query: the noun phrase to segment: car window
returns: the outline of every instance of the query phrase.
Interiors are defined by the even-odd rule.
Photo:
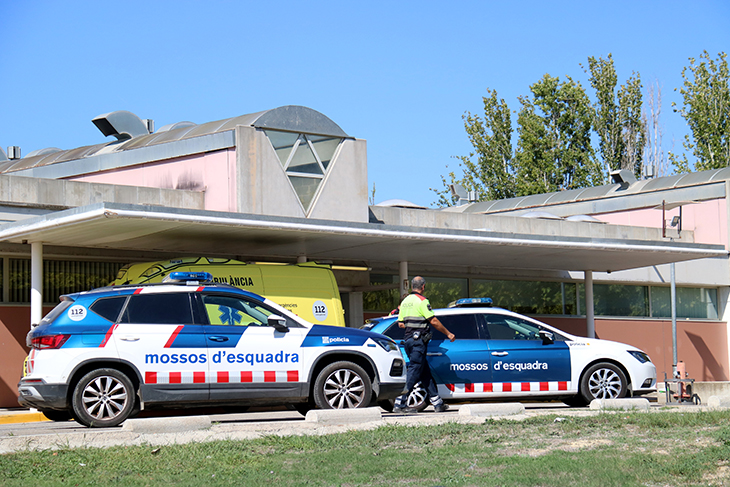
[[[127,296],[115,296],[113,297],[107,297],[96,300],[89,308],[92,311],[108,321],[116,322],[119,316],[123,306],[127,299]]]
[[[182,324],[193,324],[193,319],[191,309],[190,301],[188,293],[155,293],[153,294],[139,294],[130,296],[128,303],[124,311],[120,323]]]
[[[468,314],[459,314],[438,316],[439,321],[452,333],[456,336],[456,339],[479,339],[479,331],[475,314]],[[431,330],[434,340],[447,340],[445,335],[431,326]]]
[[[515,317],[499,315],[488,315],[487,324],[488,333],[490,339],[507,340],[542,340],[538,332],[542,329],[537,325]]]
[[[210,324],[215,325],[244,326],[268,326],[268,317],[272,315],[281,315],[274,310],[260,303],[246,299],[240,296],[220,295],[203,295],[203,302],[206,315]],[[299,327],[300,325],[285,316],[288,327]]]
[[[382,332],[382,334],[387,336],[395,340],[400,340],[404,339],[405,329],[398,326],[397,320],[392,322],[392,324],[389,328]]]

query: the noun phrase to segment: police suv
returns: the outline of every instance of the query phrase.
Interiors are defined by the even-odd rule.
[[[213,284],[209,273],[172,272],[167,283],[144,285],[114,286],[60,297],[61,301],[28,335],[29,354],[24,377],[18,383],[20,405],[34,407],[55,421],[72,417],[88,427],[114,427],[142,409],[210,405],[292,405],[303,414],[312,408],[356,408],[397,397],[405,386],[405,361],[393,340],[377,333],[349,328],[310,324],[262,296],[224,284]]]
[[[450,304],[448,308],[433,310],[445,327],[457,337],[452,343],[441,333],[432,328],[433,338],[427,345],[427,359],[441,396],[447,400],[556,398],[572,406],[584,406],[594,399],[610,399],[649,393],[656,390],[656,368],[646,353],[630,345],[606,340],[585,338],[571,335],[526,316],[493,306],[490,298],[464,298]],[[403,339],[404,330],[398,327],[396,315],[375,320],[362,328],[380,333],[399,341]],[[408,406],[422,410],[429,406],[425,391],[418,386],[408,397]],[[392,405],[388,400],[379,404],[388,410]]]

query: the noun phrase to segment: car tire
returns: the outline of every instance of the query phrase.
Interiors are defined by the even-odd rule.
[[[115,369],[104,368],[92,371],[83,376],[75,386],[72,401],[74,416],[79,423],[89,427],[110,427],[117,426],[129,417],[136,409],[136,396],[132,382],[125,374]]]
[[[622,370],[613,364],[604,362],[595,364],[587,369],[583,375],[580,384],[580,396],[588,403],[595,399],[615,399],[625,397],[628,386],[626,377]]]
[[[372,393],[371,380],[363,368],[356,364],[348,361],[338,361],[325,367],[318,375],[314,385],[314,402],[317,407],[323,409],[363,408],[370,405]]]
[[[40,410],[41,413],[47,418],[52,421],[57,422],[69,421],[73,417],[71,412],[66,410],[52,410]]]

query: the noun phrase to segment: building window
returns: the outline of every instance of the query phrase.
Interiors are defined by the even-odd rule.
[[[606,316],[649,317],[649,310],[648,286],[643,286],[616,284],[594,284],[594,312],[595,316]],[[585,297],[584,287],[581,283],[581,289]]]
[[[379,287],[383,288],[363,293],[363,309],[366,311],[387,314],[394,309],[399,306],[400,298],[398,295],[398,276],[388,275],[370,274],[370,283],[371,287]]]
[[[683,318],[718,319],[717,306],[717,289],[701,288],[694,288],[676,287],[676,317]],[[671,316],[671,290],[667,287],[651,287],[652,316],[666,318]]]
[[[305,210],[308,211],[340,144],[343,139],[337,137],[306,134],[301,134],[267,130],[265,132],[272,145],[274,150]]]
[[[458,279],[427,277],[426,295],[434,308],[446,307],[450,302],[463,297],[491,297],[495,306],[528,315],[554,315],[585,316],[585,288],[584,283],[471,279]],[[663,287],[617,284],[594,284],[594,316],[671,318],[670,288]],[[717,289],[677,287],[677,318],[718,320]],[[364,293],[364,311],[386,313],[398,306],[400,299],[397,295],[398,277],[391,275],[373,275],[371,277],[371,286],[383,286],[384,289]]]
[[[522,314],[544,314],[573,315],[577,314],[576,295],[576,284],[572,283],[493,280],[472,279],[471,297],[490,297],[496,307],[503,307]]]
[[[75,261],[43,260],[43,302],[55,304],[60,295],[89,290],[107,285],[114,280],[118,270],[127,262],[93,262]],[[31,259],[11,259],[9,261],[9,303],[26,303],[30,302],[31,276]]]

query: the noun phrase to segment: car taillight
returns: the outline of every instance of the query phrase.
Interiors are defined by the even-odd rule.
[[[31,347],[41,350],[46,349],[57,349],[61,347],[68,339],[71,335],[63,334],[58,335],[49,335],[37,337],[33,337],[31,340]]]

